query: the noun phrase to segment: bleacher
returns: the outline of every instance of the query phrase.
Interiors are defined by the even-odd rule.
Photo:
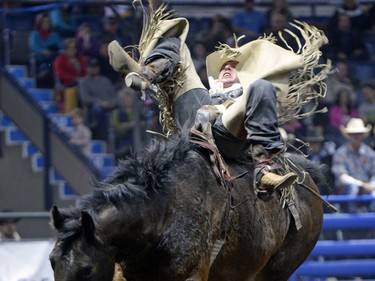
[[[56,104],[53,100],[53,93],[52,89],[42,89],[36,88],[35,80],[28,76],[28,71],[25,65],[9,65],[5,67],[17,80],[21,86],[25,88],[30,95],[38,102],[47,114],[51,121],[57,125],[62,131],[69,132],[73,127],[71,118],[68,114],[58,113]],[[32,171],[37,173],[45,170],[45,163],[43,155],[4,113],[0,112],[0,130],[4,131],[6,145],[22,145],[22,157],[30,159]],[[112,172],[115,167],[115,159],[113,154],[109,153],[105,141],[92,140],[90,145],[91,149],[90,161],[101,171],[103,178]],[[58,173],[53,167],[50,172],[50,183],[59,186],[61,198],[70,198],[74,195],[74,191]]]

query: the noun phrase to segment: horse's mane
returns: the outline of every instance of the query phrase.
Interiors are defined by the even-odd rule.
[[[162,203],[168,201],[160,199],[168,196],[175,171],[179,170],[179,173],[189,175],[189,172],[183,163],[190,164],[198,159],[192,155],[193,144],[189,140],[189,131],[185,129],[173,136],[168,138],[156,138],[152,139],[141,155],[134,154],[119,162],[118,166],[112,175],[103,181],[93,181],[94,189],[92,193],[81,198],[76,207],[60,210],[61,214],[66,217],[63,229],[59,230],[59,238],[63,240],[74,236],[80,233],[81,227],[79,220],[81,216],[81,211],[87,211],[95,220],[99,209],[104,206],[112,205],[117,208],[121,208],[131,202],[132,206],[136,206],[137,201],[143,202],[147,199],[147,208],[163,209]],[[160,208],[154,208],[156,204]]]
[[[177,167],[183,169],[182,163],[189,163],[188,153],[192,150],[192,145],[189,140],[189,131],[185,130],[178,134],[169,138],[154,138],[140,155],[135,154],[125,159],[120,161],[117,168],[112,175],[102,182],[96,182],[96,187],[92,195],[86,200],[89,204],[97,207],[105,203],[110,203],[118,207],[123,203],[136,198],[149,198],[158,194],[166,195],[170,187],[169,183],[173,180],[174,175],[171,171]]]

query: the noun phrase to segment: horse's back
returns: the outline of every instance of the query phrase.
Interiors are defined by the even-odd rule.
[[[215,261],[211,270],[209,280],[221,281],[228,280],[265,280],[269,281],[276,280],[287,280],[290,276],[303,262],[307,258],[317,241],[321,230],[323,209],[321,200],[307,189],[311,188],[314,192],[318,192],[316,186],[304,182],[305,186],[295,184],[292,191],[294,194],[289,204],[281,202],[280,196],[276,194],[269,200],[265,201],[258,198],[254,191],[252,173],[252,166],[230,165],[234,173],[240,174],[249,169],[249,173],[242,177],[235,180],[230,199],[232,206],[231,214],[228,218],[229,227],[226,231],[226,241],[221,253]],[[319,172],[316,165],[297,156],[291,159],[300,169],[310,171],[316,180],[320,180],[324,177]],[[297,230],[297,224],[301,222],[301,228]]]

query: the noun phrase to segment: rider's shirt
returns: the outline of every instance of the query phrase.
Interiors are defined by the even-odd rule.
[[[223,103],[228,100],[233,100],[238,97],[242,95],[243,91],[243,89],[240,83],[236,83],[231,86],[232,87],[225,88],[223,87],[223,83],[219,81],[210,79],[210,89],[209,91],[211,95],[211,104],[214,105],[218,105]]]

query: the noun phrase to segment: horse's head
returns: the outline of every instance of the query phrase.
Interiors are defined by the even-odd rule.
[[[95,281],[111,281],[114,274],[115,257],[112,253],[110,248],[104,246],[96,230],[94,222],[89,213],[83,211],[77,216],[71,214],[60,212],[57,207],[53,207],[52,212],[52,225],[58,232],[58,236],[57,241],[50,255],[50,259],[51,265],[54,271],[54,277],[56,281],[82,281],[86,280]]]

